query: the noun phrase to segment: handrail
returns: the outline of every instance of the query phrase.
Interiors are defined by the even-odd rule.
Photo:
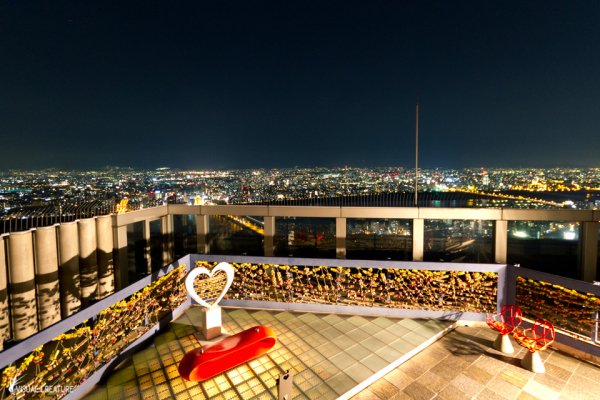
[[[357,269],[362,267],[364,271],[370,267],[374,269],[444,272],[491,272],[497,274],[496,301],[498,307],[511,301],[510,293],[515,291],[517,277],[536,280],[558,285],[569,289],[600,296],[600,287],[593,284],[518,267],[496,264],[436,263],[357,260],[257,257],[190,254],[155,273],[105,298],[93,305],[13,346],[0,353],[1,358],[0,365],[1,369],[30,353],[36,348],[87,319],[92,318],[109,306],[125,299],[172,270],[185,265],[188,272],[200,261],[214,263],[223,261],[247,265],[258,264],[267,265],[291,265],[321,268],[333,268],[340,267]],[[479,319],[477,313],[463,313],[458,310],[452,310],[432,312],[405,309],[403,315],[396,313],[393,308],[351,306],[335,304],[314,304],[308,305],[288,301],[291,310],[304,311],[324,311],[345,313],[364,312],[372,315],[405,316],[417,318],[471,319],[475,320]],[[600,354],[600,347],[584,342],[573,337],[558,333],[557,341],[594,355]],[[278,302],[259,300],[244,301],[229,299],[222,302],[222,306],[281,308],[285,302]],[[86,388],[98,381],[100,374],[117,358],[113,358],[107,364],[97,369],[84,384]],[[157,324],[135,342],[148,339],[157,330]],[[83,385],[68,397],[75,398],[84,391]],[[598,311],[596,314],[596,335],[595,340],[597,344]],[[130,343],[123,351],[133,347]],[[191,301],[187,298],[186,306]]]
[[[567,287],[570,289],[587,292],[600,296],[600,286],[587,282],[570,278],[560,276],[536,270],[509,265],[509,269],[511,269],[513,273],[523,277],[542,281]]]
[[[525,268],[508,266],[508,281],[509,293],[506,298],[509,303],[519,305],[523,311],[523,317],[532,320],[538,318],[546,319],[553,323],[557,332],[557,342],[565,344],[592,355],[600,356],[600,350],[598,336],[598,321],[600,302],[600,286],[590,283]],[[548,293],[528,301],[529,293],[537,293],[535,292]],[[545,307],[539,305],[539,300],[552,303]],[[524,292],[519,297],[519,277]]]
[[[495,311],[504,303],[506,275],[506,264],[480,264],[355,260],[261,257],[205,255],[192,254],[189,262],[195,264],[202,262],[216,263],[225,261],[233,264],[238,270],[227,299],[221,302],[222,306],[241,307],[254,307],[314,312],[325,312],[396,317],[484,320],[487,312]],[[407,296],[418,296],[414,306],[405,306],[407,302],[399,298],[400,290]],[[259,282],[248,283],[255,269],[264,272],[262,280],[264,286]],[[305,287],[311,287],[318,291],[321,298],[316,298],[303,292]],[[354,269],[353,273],[341,279],[340,267]],[[312,269],[322,274],[328,274],[327,283],[321,275],[320,279],[304,268]],[[386,284],[382,280],[375,271],[387,271]],[[360,271],[373,277],[355,278]],[[243,295],[252,290],[256,291],[255,295]],[[271,284],[279,273],[277,285]],[[452,296],[462,288],[462,293],[456,297]],[[467,302],[466,297],[472,298],[472,302]],[[268,269],[271,275],[265,278]],[[255,297],[260,291],[263,295]],[[281,279],[289,281],[283,284]]]

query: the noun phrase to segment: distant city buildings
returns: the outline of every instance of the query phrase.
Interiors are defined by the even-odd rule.
[[[390,203],[378,205],[403,205],[397,201],[400,194],[410,194],[414,189],[414,171],[400,167],[374,168],[303,168],[183,171],[164,167],[154,170],[141,170],[126,168],[111,168],[95,171],[63,171],[57,170],[0,172],[0,217],[29,216],[44,208],[46,213],[67,213],[70,207],[90,208],[95,203],[99,213],[112,212],[105,204],[115,205],[126,197],[131,210],[170,203],[203,204],[283,204],[300,200],[319,201],[326,199],[349,199],[347,205],[361,205],[376,201]],[[430,206],[502,207],[515,208],[598,208],[600,204],[600,168],[580,168],[516,169],[500,168],[444,169],[420,169],[419,176],[419,187],[421,191],[432,194]],[[451,193],[472,194],[472,199],[462,204],[443,205],[443,200],[452,198]],[[362,199],[360,203],[351,199]]]

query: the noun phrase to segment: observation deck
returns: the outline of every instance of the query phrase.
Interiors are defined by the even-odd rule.
[[[170,398],[246,398],[277,398],[275,378],[288,369],[294,373],[293,398],[372,398],[433,396],[463,398],[482,397],[493,392],[506,399],[528,394],[539,398],[596,394],[587,380],[596,379],[599,352],[598,323],[600,287],[592,283],[597,277],[599,211],[317,207],[231,206],[192,206],[174,205],[76,221],[2,236],[0,254],[0,302],[2,393],[3,398]],[[183,289],[185,273],[199,264],[209,267],[222,260],[233,264],[238,274],[224,303],[224,331],[232,334],[258,323],[275,326],[280,341],[270,354],[201,384],[183,383],[176,370],[177,357],[198,344],[194,332],[200,329],[197,311]],[[482,325],[486,313],[495,312],[503,304],[519,304],[527,321],[542,317],[553,322],[558,332],[556,346],[544,355],[550,366],[546,375],[535,375],[514,365],[520,354],[508,358],[492,351],[490,335]],[[563,271],[545,268],[544,255],[554,247],[543,242],[529,258],[541,260],[534,269],[514,266],[507,261],[519,256],[508,229],[513,223],[548,223],[577,233],[575,262]],[[352,228],[365,222],[387,225],[384,234],[392,242],[371,242],[372,234]],[[461,262],[439,262],[430,258],[441,254],[456,255]],[[445,223],[446,238],[430,234],[437,223]],[[550,257],[573,251],[571,247],[558,247]],[[369,254],[371,259],[351,259],[358,254]]]

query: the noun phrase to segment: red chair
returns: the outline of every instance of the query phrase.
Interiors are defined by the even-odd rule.
[[[544,320],[535,320],[533,327],[528,329],[519,329],[514,332],[514,337],[518,344],[526,348],[528,351],[524,358],[521,361],[521,365],[528,370],[538,373],[544,373],[545,369],[544,364],[540,357],[539,352],[549,347],[550,344],[554,342],[555,338],[555,330],[553,324]]]
[[[499,333],[493,345],[493,348],[507,354],[512,354],[514,349],[510,340],[510,336],[521,323],[522,321],[522,312],[518,306],[514,305],[503,305],[500,312],[496,314],[487,314],[486,321],[491,328]]]

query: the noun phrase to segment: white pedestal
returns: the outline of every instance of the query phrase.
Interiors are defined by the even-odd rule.
[[[494,349],[506,354],[511,354],[515,351],[510,340],[510,335],[506,335],[498,334],[498,335],[493,345]]]
[[[208,309],[203,309],[201,313],[202,317],[202,335],[205,340],[210,340],[221,335],[221,327],[222,323],[221,314],[221,308],[218,306],[214,306]]]
[[[533,372],[538,373],[545,373],[545,367],[540,355],[538,351],[532,353],[532,352],[527,351],[525,357],[521,361],[521,365],[525,368]]]

